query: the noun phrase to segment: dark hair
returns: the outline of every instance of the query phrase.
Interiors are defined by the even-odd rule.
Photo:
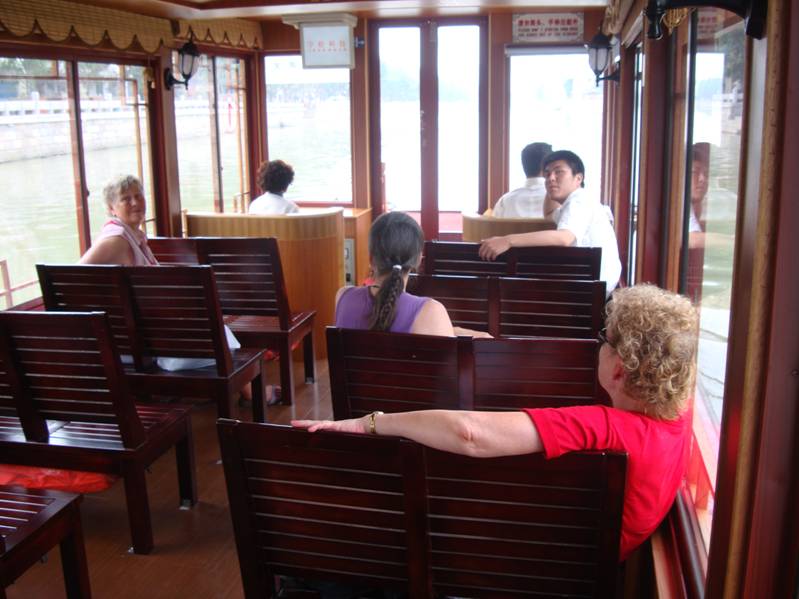
[[[378,217],[372,225],[369,236],[369,253],[375,276],[389,275],[382,283],[375,298],[369,325],[370,330],[388,330],[393,322],[396,314],[396,302],[403,289],[403,275],[416,268],[420,263],[424,240],[422,230],[414,219],[402,212],[389,212]]]
[[[522,164],[526,177],[531,177],[538,176],[542,169],[542,163],[546,156],[552,152],[552,145],[541,142],[536,142],[526,145],[521,153],[521,158]]]
[[[260,189],[264,192],[283,194],[294,179],[294,170],[290,165],[281,160],[276,160],[262,163],[257,172],[257,179]]]
[[[585,187],[585,170],[583,162],[578,155],[573,152],[566,150],[559,150],[547,155],[543,162],[543,167],[545,170],[547,166],[552,163],[560,160],[565,161],[572,170],[573,175],[582,174],[584,179],[581,182],[581,187]]]
[[[710,156],[711,144],[707,142],[698,142],[692,145],[692,160],[695,162],[701,163],[707,166],[710,161]]]

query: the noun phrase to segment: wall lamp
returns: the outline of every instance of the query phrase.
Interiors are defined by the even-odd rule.
[[[589,64],[596,77],[596,85],[599,86],[600,81],[611,80],[617,82],[619,81],[619,71],[617,70],[611,74],[603,77],[602,73],[606,70],[610,63],[612,58],[612,46],[610,38],[599,31],[590,41],[586,46],[588,53]]]
[[[190,79],[196,72],[199,65],[200,52],[191,39],[178,50],[179,59],[178,60],[179,69],[183,80],[178,79],[173,75],[171,67],[164,70],[164,81],[166,89],[171,90],[175,84],[184,85],[188,90],[188,83]]]
[[[745,20],[745,31],[750,36],[761,39],[765,32],[767,0],[648,0],[644,12],[649,21],[647,36],[651,39],[661,39],[663,34],[661,22],[667,10],[678,8],[705,7],[711,7],[723,9],[734,13],[741,17]]]

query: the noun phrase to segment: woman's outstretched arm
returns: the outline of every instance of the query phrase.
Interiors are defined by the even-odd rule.
[[[523,412],[487,412],[444,410],[427,410],[411,412],[374,415],[375,433],[382,435],[402,436],[436,449],[477,457],[491,457],[532,453],[544,451],[537,429],[528,415]],[[307,429],[312,432],[326,430],[365,434],[370,432],[370,414],[361,418],[337,421],[293,420],[292,426]]]

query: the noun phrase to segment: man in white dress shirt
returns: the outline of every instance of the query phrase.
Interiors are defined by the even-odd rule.
[[[573,152],[562,150],[550,154],[544,159],[543,170],[548,195],[544,204],[544,216],[554,221],[557,226],[556,230],[531,232],[492,237],[482,241],[479,252],[483,259],[492,260],[512,247],[548,246],[602,247],[600,279],[606,282],[607,295],[616,287],[621,271],[621,267],[612,216],[608,207],[600,203],[599,199],[589,194],[583,189],[585,172],[582,160]]]
[[[248,210],[249,214],[272,215],[290,214],[299,212],[298,206],[293,202],[284,198],[284,194],[294,178],[294,172],[292,167],[281,160],[274,160],[262,164],[258,170],[257,177],[259,187],[264,193],[250,203]]]
[[[545,157],[553,151],[550,144],[539,142],[527,144],[521,153],[522,166],[527,179],[524,186],[504,194],[497,202],[493,209],[492,215],[501,218],[539,218],[543,216],[543,206],[546,193],[545,181],[542,175],[542,164]]]

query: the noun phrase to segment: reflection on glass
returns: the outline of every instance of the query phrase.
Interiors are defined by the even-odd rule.
[[[480,56],[480,28],[475,25],[461,26],[442,26],[437,28],[438,36],[438,207],[440,211],[476,213],[478,209],[479,195],[478,179],[479,169],[479,78]],[[458,226],[442,218],[441,229],[462,231],[462,223]]]
[[[197,71],[190,81],[188,87],[177,85],[173,87],[176,128],[181,207],[190,211],[216,211],[219,205],[220,197],[218,180],[217,155],[215,148],[216,131],[215,120],[215,105],[213,79],[213,60],[202,55]],[[177,53],[173,51],[173,71],[177,64]]]
[[[3,217],[0,221],[0,270],[5,262],[12,288],[23,287],[14,292],[9,303],[7,297],[0,298],[0,309],[41,296],[34,265],[39,262],[69,263],[77,261],[80,250],[76,214],[76,182],[72,151],[72,135],[66,63],[52,60],[39,60],[0,56],[0,136],[0,179],[3,183],[0,205]],[[0,277],[0,292],[3,285]]]
[[[292,165],[295,172],[295,178],[285,197],[295,202],[321,202],[352,203],[352,189],[350,95],[350,70],[345,68],[304,69],[299,55],[265,57],[265,69],[268,155],[270,160],[282,160]]]
[[[421,211],[421,169],[420,96],[420,31],[418,27],[382,27],[379,34],[381,160],[384,169],[385,191],[384,196],[387,210]]]
[[[638,209],[639,205],[640,171],[641,139],[643,99],[643,77],[645,57],[641,43],[636,47],[633,95],[633,132],[630,175],[629,223],[628,258],[626,268],[626,277],[629,285],[635,284],[636,280]]]
[[[689,480],[704,538],[708,544],[718,447],[718,441],[724,389],[733,269],[741,139],[745,39],[743,23],[738,17],[718,9],[701,9],[698,14],[698,48],[695,59],[696,71],[691,154],[692,160],[688,174],[691,178],[690,193],[685,202],[689,220],[688,245],[688,270],[685,274],[686,292],[698,304],[700,311],[700,335],[695,399],[693,464],[689,471]]]
[[[222,173],[222,196],[224,200],[224,211],[232,211],[245,212],[250,199],[247,152],[247,130],[245,68],[244,60],[233,58],[219,58],[215,58],[218,111],[217,115]]]
[[[551,144],[554,150],[566,149],[576,152],[583,160],[586,170],[585,186],[597,196],[601,191],[601,171],[603,107],[602,87],[596,87],[595,77],[587,65],[585,52],[578,53],[510,56],[510,106],[509,129],[509,178],[511,190],[523,186],[526,178],[517,158],[524,146],[533,142],[545,142]]]
[[[148,118],[144,73],[144,67],[101,63],[82,63],[78,64],[81,118],[81,129],[85,151],[85,159],[90,225],[93,236],[98,233],[108,218],[102,191],[108,181],[116,175],[133,174],[142,181],[148,205],[148,219],[154,218],[151,167],[149,155]]]

